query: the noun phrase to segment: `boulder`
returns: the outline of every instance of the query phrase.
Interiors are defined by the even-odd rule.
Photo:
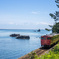
[[[28,36],[17,36],[16,39],[30,39],[30,37]]]
[[[20,34],[12,34],[9,36],[13,37],[20,36]]]
[[[39,32],[40,32],[40,29],[36,30]]]

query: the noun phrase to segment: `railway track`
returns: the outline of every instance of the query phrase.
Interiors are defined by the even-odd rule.
[[[45,49],[41,47],[42,48],[37,49],[32,52],[34,52],[39,56],[40,56],[49,49]],[[27,54],[17,59],[29,59],[29,54],[32,54],[30,53]]]
[[[45,54],[46,53],[47,53],[51,50],[55,48],[53,47],[55,47],[57,43],[56,44],[50,47],[51,48],[46,48],[42,47],[37,49],[32,52],[35,52],[37,56],[38,55],[39,58],[40,56]],[[30,53],[31,55],[31,52],[17,59],[30,59],[29,56]]]
[[[42,47],[40,48],[39,49],[34,51],[38,56],[40,56],[49,49],[45,49]]]

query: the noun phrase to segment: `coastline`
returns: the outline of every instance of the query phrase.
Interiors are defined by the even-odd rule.
[[[0,55],[2,55],[2,56],[0,56],[2,58],[4,57],[6,59],[6,58],[9,58],[12,59],[12,57],[16,59],[16,58],[18,58],[25,55],[26,54],[36,49],[40,48],[42,46],[40,45],[40,38],[39,38],[40,36],[43,35],[44,33],[49,33],[49,32],[47,32],[47,31],[43,30],[40,31],[40,32],[35,32],[33,30],[31,31],[31,30],[29,30],[27,31],[27,30],[26,31],[24,30],[24,31],[21,31],[21,30],[18,31],[18,30],[15,31],[15,30],[9,30],[7,29],[7,30],[0,30],[0,35],[2,36],[0,38],[2,39],[0,41],[1,42],[0,45],[1,45],[1,48],[0,51],[1,51],[1,49],[2,49],[3,52],[5,53],[3,54],[2,52],[0,53]],[[22,35],[23,34],[23,35],[29,35],[31,37],[30,40],[15,39],[15,38],[12,38],[9,35],[13,33],[20,33]],[[8,47],[10,46],[11,48]],[[10,53],[12,51],[12,53]],[[7,52],[9,53],[7,54]],[[9,54],[11,54],[11,56]],[[17,57],[15,57],[17,55]],[[8,57],[6,57],[7,55]],[[3,44],[6,43],[6,44]],[[4,40],[2,41],[2,40]],[[24,48],[26,48],[24,49]],[[5,49],[7,49],[5,50]],[[26,51],[24,52],[24,51]],[[2,56],[4,56],[2,57]],[[9,42],[9,43],[8,42]],[[23,47],[24,46],[24,47]],[[7,48],[8,48],[8,49]],[[2,53],[2,54],[1,54]],[[5,55],[4,55],[5,54]]]
[[[51,49],[55,49],[54,48],[57,44],[52,47],[43,52],[42,54],[38,55],[37,53],[40,52],[40,48],[43,48],[41,47],[33,51],[35,53],[36,53],[37,56],[39,57],[46,54],[44,53],[47,53],[48,55],[49,51],[53,50]],[[24,59],[29,58],[29,54],[31,54],[31,52],[27,54],[17,59]]]

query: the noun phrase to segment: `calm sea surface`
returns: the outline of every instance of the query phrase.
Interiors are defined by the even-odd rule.
[[[51,31],[49,32],[45,30],[41,30],[40,32],[36,32],[33,30],[27,30],[21,29],[23,30],[19,29],[21,30],[12,29],[14,30],[9,29],[11,30],[7,29],[0,29],[0,59],[16,59],[22,56],[23,56],[28,53],[36,49],[41,47],[41,41],[40,36],[42,35],[51,33]],[[13,33],[24,35],[29,35],[30,37],[30,39],[19,39],[13,38],[8,35],[13,34],[15,34]]]

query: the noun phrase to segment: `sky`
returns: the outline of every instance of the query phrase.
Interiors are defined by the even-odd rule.
[[[58,9],[56,5],[55,0],[0,0],[0,29],[42,29],[49,28],[48,24],[49,25],[50,25],[54,24],[54,20],[48,15],[51,13],[56,13],[54,12],[58,10]]]

